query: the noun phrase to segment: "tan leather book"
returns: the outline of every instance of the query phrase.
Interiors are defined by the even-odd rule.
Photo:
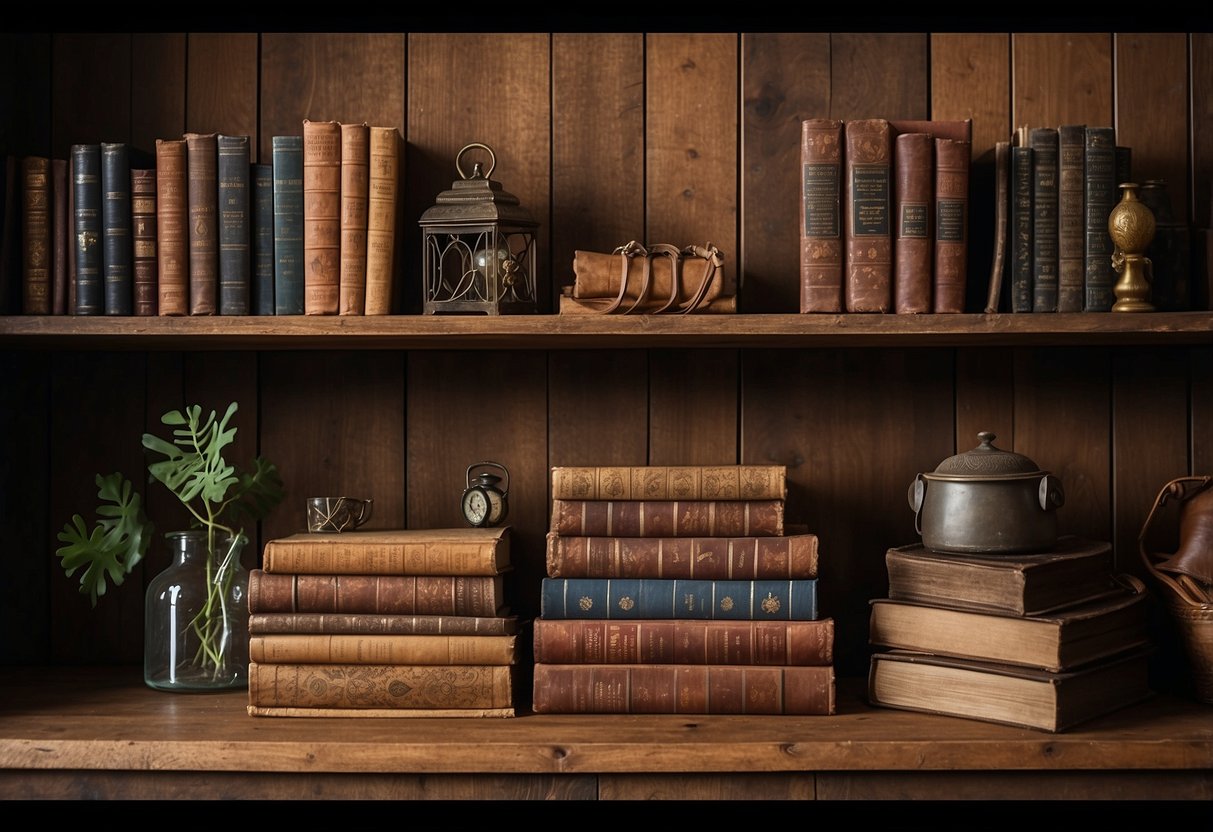
[[[160,316],[188,315],[190,253],[189,249],[187,195],[187,153],[185,140],[156,139],[156,152],[158,296],[157,311]]]
[[[878,118],[849,121],[844,125],[844,242],[844,290],[846,311],[854,313],[888,312],[892,310],[891,161],[892,151],[891,130],[888,120]]]
[[[571,500],[553,499],[550,531],[562,535],[592,536],[671,537],[744,536],[783,536],[784,500],[687,500],[681,501],[643,500]]]
[[[503,665],[443,666],[366,664],[272,664],[251,662],[249,668],[249,707],[290,707],[365,709],[397,709],[513,708],[514,667]]]
[[[157,215],[156,202],[157,186],[155,169],[131,169],[132,240],[133,244],[133,310],[135,315],[155,316],[157,299]]]
[[[35,315],[47,315],[51,313],[51,259],[52,255],[51,232],[51,208],[52,188],[50,158],[29,156],[21,159],[22,181],[22,257],[23,313]]]
[[[188,243],[189,247],[189,315],[212,315],[216,313],[219,268],[218,213],[218,149],[217,134],[186,133]]]
[[[840,313],[844,311],[843,288],[843,246],[841,212],[843,121],[834,119],[814,118],[802,121],[801,140],[800,258],[800,312]]]
[[[371,126],[369,141],[370,150],[368,196],[365,315],[391,315],[392,307],[396,218],[399,193],[400,163],[400,136],[396,127],[379,127]]]
[[[637,309],[662,306],[669,300],[674,286],[675,266],[673,257],[655,253],[648,257],[648,281],[645,280],[646,258],[642,256],[625,257],[621,254],[577,250],[574,255],[574,280],[572,296],[578,299],[616,299],[622,295],[623,301],[621,311],[643,296],[645,300]],[[679,266],[676,302],[685,302],[697,296],[706,279],[709,285],[702,293],[702,301],[707,302],[736,294],[734,285],[725,275],[723,267],[701,257],[683,257]]]
[[[502,614],[505,609],[503,576],[415,576],[276,574],[257,569],[249,573],[249,613],[266,612],[350,613],[490,616]]]
[[[894,267],[893,282],[895,311],[900,314],[930,313],[932,306],[934,235],[934,138],[928,132],[899,133],[894,140],[893,172],[894,180]]]
[[[271,573],[391,575],[494,575],[510,569],[510,539],[507,527],[491,528],[466,528],[446,529],[355,530],[337,533],[299,533],[267,541],[263,549],[262,568]]]
[[[68,219],[70,215],[68,205],[68,164],[66,159],[53,159],[51,163],[52,199],[51,212],[52,239],[51,278],[51,314],[62,315],[67,313],[68,289],[68,250],[72,248],[69,244],[71,235],[68,229]]]
[[[644,465],[626,466],[555,466],[551,468],[552,497],[556,499],[615,499],[689,500],[782,499],[786,497],[786,465],[759,464],[755,465],[699,465],[677,466]]]
[[[251,661],[269,663],[425,665],[511,665],[517,662],[516,635],[440,635],[418,634],[401,635],[389,634],[256,634],[249,637],[249,656]]]
[[[333,613],[258,613],[249,615],[249,633],[256,634],[289,633],[309,634],[492,635],[515,635],[522,631],[519,618],[515,616],[466,616]]]
[[[368,124],[341,124],[341,153],[339,315],[361,315],[365,313],[367,256],[368,210],[370,137]]]
[[[965,311],[967,268],[969,191],[971,143],[963,141],[935,138],[936,173],[935,180],[935,210],[934,294],[933,311],[939,313],[961,313]]]
[[[339,305],[341,233],[341,126],[337,121],[321,122],[305,120],[303,124],[304,270],[304,310],[306,315],[321,315],[338,314]]]
[[[819,542],[816,534],[734,537],[672,537],[570,536],[549,532],[546,537],[546,570],[548,577],[640,578],[645,577],[703,579],[804,579],[817,577]]]

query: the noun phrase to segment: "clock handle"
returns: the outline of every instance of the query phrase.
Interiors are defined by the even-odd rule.
[[[489,461],[477,463],[468,466],[466,472],[466,480],[468,488],[472,486],[472,471],[479,468],[486,467],[498,468],[504,474],[504,487],[502,491],[503,496],[508,496],[509,486],[509,473],[505,466],[495,462]]]

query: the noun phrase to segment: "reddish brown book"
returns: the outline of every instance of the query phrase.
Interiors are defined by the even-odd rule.
[[[817,666],[833,664],[834,622],[829,618],[807,621],[648,620],[618,621],[598,619],[554,619],[536,618],[534,622],[533,661],[551,664],[701,664],[780,666]]]
[[[640,465],[628,466],[556,466],[551,469],[552,495],[553,499],[622,500],[629,499],[684,500],[782,499],[786,497],[786,465],[701,465],[679,466]]]
[[[71,164],[70,159],[67,163],[67,175],[68,183],[66,200],[67,204],[67,300],[66,315],[76,315],[76,291],[77,275],[76,246],[74,241],[75,191],[72,181]]]
[[[255,568],[249,575],[249,613],[271,612],[407,614],[490,616],[502,615],[505,609],[502,576],[394,576],[274,574]]]
[[[68,249],[71,235],[68,230],[68,219],[71,215],[68,211],[68,164],[66,159],[52,159],[51,164],[52,190],[52,243],[51,314],[62,315],[67,313],[68,291]]]
[[[844,147],[845,173],[843,180],[844,200],[844,281],[846,312],[890,312],[892,308],[891,160],[892,154],[891,127],[886,119],[864,119],[845,122]]]
[[[249,616],[249,632],[255,634],[283,633],[316,634],[422,634],[513,635],[520,632],[520,622],[518,616],[381,615],[377,614],[309,613],[258,613]]]
[[[363,124],[341,124],[341,155],[339,313],[343,315],[363,315],[366,307],[367,247],[370,139],[369,125]]]
[[[337,121],[321,122],[305,120],[303,124],[304,281],[305,315],[338,314],[339,300],[341,245],[341,126]]]
[[[827,715],[835,713],[835,678],[833,666],[771,667],[718,665],[637,665],[547,664],[534,664],[532,705],[534,713],[758,714]]]
[[[133,257],[133,310],[135,315],[151,316],[157,314],[157,248],[156,169],[131,169],[131,194]]]
[[[516,635],[384,634],[320,634],[256,634],[249,637],[249,656],[251,661],[267,663],[331,664],[436,665],[508,665],[516,663]]]
[[[802,121],[801,142],[800,258],[800,312],[805,313],[838,313],[844,311],[843,292],[843,247],[841,213],[843,122],[835,119],[813,118]]]
[[[548,577],[636,577],[724,579],[793,579],[818,577],[818,539],[815,533],[769,537],[674,537],[564,536],[549,532],[547,536],[546,567]]]
[[[24,157],[21,162],[22,178],[22,259],[23,313],[34,315],[47,315],[51,313],[51,279],[52,233],[51,207],[52,191],[50,160],[45,157]]]
[[[190,253],[189,248],[187,191],[187,156],[185,140],[156,139],[157,233],[157,284],[158,288],[157,311],[160,316],[178,316],[188,314]]]
[[[961,313],[965,311],[967,263],[969,191],[971,142],[935,138],[935,207],[934,296],[933,311],[937,313]]]
[[[203,134],[191,133],[185,135],[187,163],[187,205],[189,260],[188,294],[190,315],[211,315],[216,314],[219,264],[218,217],[218,150],[217,133]]]
[[[372,127],[370,129],[370,159],[368,193],[366,283],[365,315],[386,315],[392,313],[393,273],[400,166],[399,147],[399,131],[394,127]]]
[[[606,500],[563,500],[552,500],[551,532],[566,536],[621,536],[638,537],[779,536],[783,534],[784,500],[697,500],[675,501],[643,500],[610,501]]]
[[[898,134],[894,141],[893,173],[894,177],[894,266],[893,283],[895,312],[902,314],[930,313],[932,306],[934,231],[934,140],[930,133],[915,132]]]
[[[466,527],[449,529],[414,529],[356,530],[337,533],[299,533],[268,541],[263,548],[262,567],[266,572],[333,575],[420,575],[443,576],[468,575],[494,575],[510,569],[510,540],[507,527],[489,528]]]

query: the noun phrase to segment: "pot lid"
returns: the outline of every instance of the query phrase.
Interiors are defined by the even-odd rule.
[[[979,432],[980,444],[972,450],[949,457],[939,464],[935,470],[934,474],[950,477],[983,478],[1014,478],[1029,475],[1038,475],[1043,473],[1035,463],[1026,456],[997,448],[993,445],[996,435],[990,432]]]

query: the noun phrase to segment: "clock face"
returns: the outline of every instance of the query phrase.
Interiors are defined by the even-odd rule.
[[[485,523],[488,518],[490,505],[485,493],[482,489],[473,488],[465,493],[463,500],[463,512],[467,521],[474,526],[479,526]]]

